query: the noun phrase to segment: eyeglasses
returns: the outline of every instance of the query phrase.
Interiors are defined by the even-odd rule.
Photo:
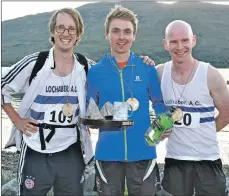
[[[68,29],[61,25],[62,26],[56,26],[55,29],[57,33],[64,34],[65,30],[69,31],[68,32],[68,34],[72,35],[76,35],[77,31],[76,29],[70,27],[69,29],[68,27]]]

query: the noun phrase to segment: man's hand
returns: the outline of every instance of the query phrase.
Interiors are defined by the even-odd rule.
[[[35,133],[38,129],[39,128],[35,126],[30,123],[37,124],[38,124],[38,122],[34,120],[30,119],[25,119],[21,118],[10,103],[4,103],[2,107],[6,113],[9,117],[12,122],[16,127],[17,129],[23,133],[28,136],[30,136],[32,135],[28,133],[31,132]]]
[[[143,61],[145,64],[155,66],[155,62],[150,58],[147,56],[141,56],[143,55],[139,56],[143,59]]]
[[[100,126],[92,125],[88,125],[87,124],[88,128],[93,129],[98,129],[102,127]]]
[[[169,137],[172,131],[172,129],[168,129],[165,133],[160,136],[161,141],[165,140],[164,139]]]
[[[30,136],[32,135],[28,132],[36,133],[38,129],[39,128],[33,125],[34,124],[38,124],[38,122],[34,120],[26,118],[27,119],[19,118],[18,120],[14,122],[15,125],[17,129],[23,133],[28,136]]]

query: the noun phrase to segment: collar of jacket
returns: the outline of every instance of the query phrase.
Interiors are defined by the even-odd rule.
[[[52,47],[49,52],[48,58],[47,58],[44,66],[46,66],[50,69],[54,69],[54,48]],[[77,74],[81,72],[84,68],[84,65],[80,64],[77,59],[74,53],[73,54],[74,58],[74,62],[75,70]]]
[[[130,55],[129,58],[125,67],[130,67],[135,66],[134,59],[135,59],[135,55],[134,52],[130,51]],[[111,55],[111,52],[108,52],[105,57],[105,60],[110,63],[112,64],[111,61],[113,61],[117,66],[118,64],[114,56]]]

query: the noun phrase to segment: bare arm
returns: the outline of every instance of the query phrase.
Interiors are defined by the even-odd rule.
[[[229,122],[229,92],[225,81],[221,74],[213,67],[211,65],[208,70],[208,85],[210,92],[211,95],[213,99],[215,106],[219,112],[215,119],[216,123],[216,128],[217,132],[223,129]]]
[[[156,71],[157,69],[158,76],[160,80],[161,81],[164,68],[164,64],[160,64],[156,66]]]
[[[3,109],[9,117],[13,124],[15,124],[19,119],[20,121],[20,117],[13,107],[10,103],[5,103],[7,104],[3,104],[2,107]]]

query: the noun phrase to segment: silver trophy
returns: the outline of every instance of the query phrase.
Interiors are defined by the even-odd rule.
[[[101,114],[97,105],[94,100],[95,99],[90,98],[88,108],[86,113],[86,117],[90,119],[96,119],[94,120],[101,119],[105,119],[103,115]]]
[[[133,125],[133,121],[128,119],[128,112],[129,108],[127,103],[125,102],[114,102],[114,104],[109,103],[111,102],[106,102],[100,110],[99,109],[95,101],[91,98],[90,98],[88,107],[86,113],[86,118],[81,118],[79,122],[90,127],[91,128],[112,127],[131,126]],[[131,111],[131,116],[133,112],[134,111]]]
[[[102,108],[101,107],[100,113],[103,114],[101,115],[105,117],[105,119],[110,120],[112,120],[113,119],[114,109],[113,105],[109,102],[106,102]]]

